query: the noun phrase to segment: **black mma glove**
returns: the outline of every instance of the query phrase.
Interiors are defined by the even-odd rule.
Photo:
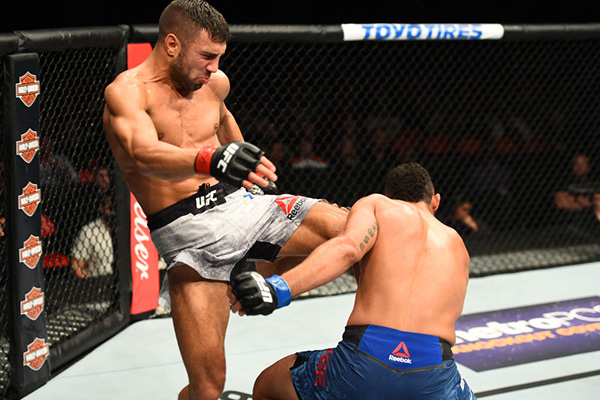
[[[247,315],[270,315],[275,309],[287,306],[291,301],[291,291],[284,279],[277,275],[264,279],[258,272],[253,271],[249,272],[243,272],[235,276],[231,279],[232,291],[242,306]]]
[[[267,178],[263,176],[263,180],[264,179],[268,182],[268,186],[266,187],[261,187],[256,184],[252,184],[254,185],[249,189],[246,189],[248,193],[252,194],[253,195],[258,195],[271,194],[275,195],[279,194],[279,190],[276,184]]]
[[[238,141],[221,146],[203,146],[196,157],[195,164],[195,172],[213,176],[221,181],[234,185],[241,188],[243,180],[247,180],[250,172],[254,171],[256,167],[260,164],[260,158],[264,155],[264,151],[252,144],[245,142]]]

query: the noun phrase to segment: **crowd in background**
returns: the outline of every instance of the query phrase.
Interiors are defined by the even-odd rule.
[[[467,121],[442,109],[423,123],[412,124],[382,105],[378,114],[362,119],[352,112],[329,115],[328,119],[311,118],[302,110],[283,109],[270,118],[241,118],[240,123],[247,140],[259,144],[277,167],[280,175],[280,188],[284,191],[325,198],[340,205],[351,206],[358,198],[371,193],[381,192],[387,172],[397,164],[412,161],[419,162],[429,170],[436,187],[442,196],[442,205],[437,217],[464,235],[544,226],[548,224],[566,224],[594,229],[599,221],[600,209],[593,207],[593,196],[600,188],[593,158],[594,148],[585,147],[575,134],[566,138],[557,134],[566,117],[562,111],[550,116],[544,131],[533,127],[521,116],[505,107],[492,115],[476,114]],[[566,198],[579,198],[578,206],[565,206]]]
[[[545,135],[529,126],[525,120],[506,110],[494,117],[466,124],[447,114],[432,115],[424,124],[409,124],[382,103],[378,113],[360,120],[350,111],[331,115],[324,121],[310,117],[297,110],[282,109],[272,118],[242,114],[238,119],[247,140],[261,146],[278,168],[280,191],[319,197],[349,208],[359,198],[372,193],[381,193],[388,170],[401,163],[415,161],[427,167],[442,197],[442,205],[436,216],[463,236],[549,224],[563,224],[577,230],[593,230],[600,226],[600,189],[591,149],[581,149],[577,143],[568,147],[556,141],[557,136]],[[46,199],[42,221],[42,234],[47,252],[44,262],[46,267],[69,266],[73,275],[79,278],[95,277],[113,274],[114,252],[111,213],[110,157],[88,157],[73,162],[69,153],[72,149],[64,143],[57,144],[51,135],[40,135],[41,186]],[[0,240],[4,241],[5,216],[0,214]]]

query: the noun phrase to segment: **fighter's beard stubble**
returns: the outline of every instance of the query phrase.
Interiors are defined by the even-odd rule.
[[[190,78],[191,69],[183,64],[183,55],[175,59],[169,66],[169,72],[176,86],[176,89],[181,92],[188,93],[199,90],[204,84],[195,82]]]

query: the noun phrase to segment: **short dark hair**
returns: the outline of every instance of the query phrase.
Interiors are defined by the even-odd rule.
[[[393,199],[401,200],[414,203],[422,201],[430,203],[434,194],[434,186],[427,170],[417,163],[411,162],[396,167],[389,172],[387,176],[385,188],[385,195]]]
[[[225,43],[231,39],[231,35],[229,26],[222,14],[213,7],[208,2],[201,0],[174,0],[164,9],[159,19],[158,25],[159,29],[159,40],[163,39],[167,34],[172,33],[178,36],[180,40],[185,41],[200,30],[206,30],[209,34],[211,39],[216,42]]]

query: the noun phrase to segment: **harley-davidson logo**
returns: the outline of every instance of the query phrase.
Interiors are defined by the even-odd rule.
[[[18,208],[22,210],[27,215],[30,217],[34,214],[41,200],[41,193],[36,184],[29,182],[25,188],[23,188],[22,194],[18,198]]]
[[[49,346],[44,339],[36,338],[32,343],[27,346],[27,351],[23,355],[23,365],[28,366],[33,370],[38,371],[42,367],[46,360],[49,354]]]
[[[21,141],[17,141],[16,147],[17,155],[19,155],[25,162],[30,163],[39,149],[39,139],[36,131],[30,129],[21,136]]]
[[[24,264],[31,269],[35,268],[42,254],[42,245],[39,237],[31,235],[23,244],[23,248],[19,249],[19,261]]]
[[[19,78],[19,83],[16,84],[16,96],[29,108],[35,101],[37,97],[40,93],[40,83],[37,79],[36,76],[28,72]]]
[[[40,288],[33,287],[25,296],[25,300],[20,302],[21,308],[21,315],[25,315],[32,320],[36,320],[39,316],[43,310],[44,306],[44,294]]]

